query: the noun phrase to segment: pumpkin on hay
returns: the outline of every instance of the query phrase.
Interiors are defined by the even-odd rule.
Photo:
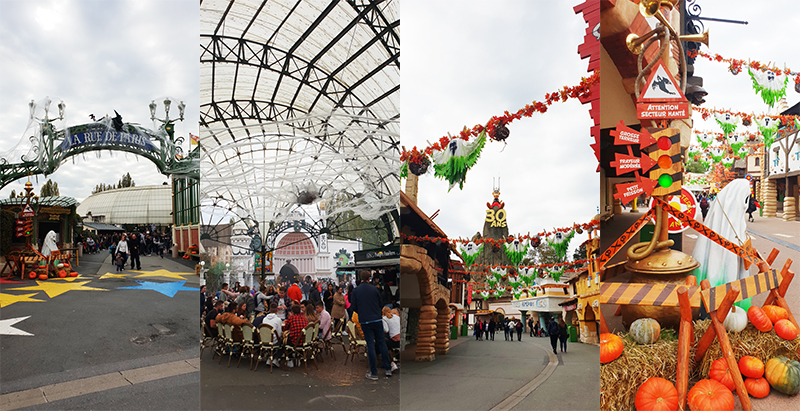
[[[789,317],[788,311],[779,306],[773,305],[766,305],[761,308],[762,310],[772,322],[773,324],[777,323],[780,319],[788,319]]]
[[[769,384],[765,378],[747,378],[743,381],[747,390],[748,394],[756,398],[765,398],[769,394],[770,388]]]
[[[762,378],[764,373],[764,363],[760,359],[750,356],[746,355],[741,358],[738,363],[739,369],[742,375],[746,377],[755,379]]]
[[[39,280],[46,280],[48,279],[48,275],[43,273],[38,276]]]
[[[61,278],[66,278],[67,276],[67,275],[66,271],[62,270],[61,269],[58,273],[58,277]]]
[[[733,391],[735,390],[735,385],[730,371],[728,368],[727,363],[725,358],[718,358],[720,359],[714,360],[709,371],[709,378],[713,380],[717,381],[723,384],[728,390]]]
[[[69,273],[69,276],[72,277],[77,277],[78,275],[78,273],[74,271],[73,271]]]
[[[723,323],[724,326],[727,331],[740,332],[746,328],[748,321],[747,311],[746,313],[744,309],[734,305],[726,317]]]
[[[604,364],[615,360],[622,354],[624,346],[621,338],[615,334],[611,333],[603,333],[600,337],[600,361]]]
[[[640,386],[636,394],[635,401],[636,409],[642,411],[677,411],[679,402],[677,389],[670,381],[660,377],[651,377]]]
[[[732,411],[735,405],[733,394],[727,387],[717,381],[708,379],[704,379],[697,382],[688,392],[687,399],[689,406],[692,411]]]
[[[654,318],[641,318],[634,321],[629,328],[629,334],[637,343],[645,345],[655,343],[659,339],[661,328],[660,324]]]
[[[774,328],[777,335],[782,338],[786,340],[794,340],[798,335],[798,329],[790,320],[786,319],[781,319],[775,322]]]
[[[778,356],[768,360],[765,366],[765,378],[771,387],[782,393],[789,395],[794,395],[800,393],[800,362],[789,359],[783,356]]]
[[[37,275],[35,271],[31,271],[28,275],[30,279],[34,279],[38,276]]]
[[[762,332],[767,332],[771,330],[773,326],[772,322],[762,309],[760,307],[753,305],[748,309],[747,314],[748,318],[755,328]]]

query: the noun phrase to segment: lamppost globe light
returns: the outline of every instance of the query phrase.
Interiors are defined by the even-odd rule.
[[[179,112],[179,116],[182,121],[184,116],[185,105],[183,101],[180,101],[179,105],[178,106]]]
[[[149,105],[149,107],[151,116],[151,120],[153,120],[155,119],[156,111],[157,106],[153,99]]]
[[[35,103],[36,102],[32,99],[29,104],[30,112],[30,119],[33,119],[34,117]]]
[[[59,102],[58,106],[57,106],[59,110],[59,116],[62,120],[64,116],[64,111],[66,106],[64,102],[62,101],[60,102]]]
[[[163,103],[164,103],[165,112],[168,118],[170,107],[171,101],[168,99],[170,98],[166,98]]]

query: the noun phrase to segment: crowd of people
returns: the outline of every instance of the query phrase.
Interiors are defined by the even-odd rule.
[[[310,324],[319,323],[319,339],[329,342],[333,336],[333,330],[346,330],[347,321],[355,322],[356,338],[367,342],[367,355],[370,369],[365,377],[372,380],[378,379],[376,359],[377,353],[381,354],[385,376],[390,377],[392,372],[397,370],[398,366],[389,353],[389,348],[400,348],[400,323],[397,293],[391,294],[389,286],[380,284],[377,277],[373,278],[371,271],[362,270],[358,284],[353,281],[336,285],[331,282],[326,283],[308,278],[302,284],[298,281],[276,285],[261,285],[255,290],[236,282],[232,288],[225,282],[217,293],[208,294],[205,285],[201,289],[201,313],[210,337],[217,337],[217,323],[237,326],[250,325],[257,328],[262,324],[270,324],[279,340],[295,347],[303,345],[305,336],[301,331]],[[236,343],[243,340],[242,330],[235,326],[233,338]],[[287,359],[286,366],[290,368],[295,366],[295,359]]]
[[[473,325],[473,335],[477,341],[494,341],[496,332],[504,331],[505,341],[514,341],[514,334],[521,343],[523,331],[523,324],[521,320],[511,317],[496,321],[493,317],[487,321],[480,319]],[[548,317],[544,327],[540,326],[538,321],[534,322],[530,317],[527,323],[530,337],[538,337],[549,336],[554,354],[557,354],[557,346],[560,341],[560,346],[561,352],[567,352],[567,344],[568,332],[566,322],[560,317],[558,321]]]

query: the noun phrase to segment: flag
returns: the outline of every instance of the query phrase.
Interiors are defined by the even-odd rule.
[[[190,144],[193,145],[198,145],[199,141],[199,137],[189,133],[190,140]]]

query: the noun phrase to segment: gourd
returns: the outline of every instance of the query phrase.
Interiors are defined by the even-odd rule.
[[[659,339],[661,328],[660,324],[655,319],[649,318],[641,318],[634,321],[629,328],[629,334],[638,344],[653,344]]]
[[[765,377],[771,387],[782,393],[789,395],[794,395],[800,392],[800,362],[795,360],[791,360],[783,356],[779,356],[769,359],[765,365]]]
[[[725,387],[731,391],[735,391],[735,385],[730,371],[728,368],[727,363],[725,358],[721,358],[712,362],[711,367],[709,371],[709,378],[716,381],[722,383]]]
[[[786,319],[781,319],[775,323],[774,328],[777,335],[782,338],[786,340],[794,340],[798,335],[798,330],[795,326],[790,320]]]
[[[704,379],[696,383],[689,392],[687,396],[687,401],[692,411],[732,411],[734,408],[734,400],[732,392],[722,384],[714,380]]]
[[[747,326],[748,320],[747,313],[743,309],[739,307],[734,305],[731,309],[726,318],[723,324],[726,330],[730,332],[741,332]]]
[[[608,363],[615,360],[622,354],[624,346],[621,338],[615,334],[611,333],[603,333],[600,337],[600,359],[602,364]]]
[[[749,395],[753,396],[755,398],[762,398],[766,397],[769,393],[770,389],[770,385],[765,378],[746,378],[744,381],[745,386]]]
[[[677,388],[669,381],[660,377],[652,377],[643,383],[638,390],[635,399],[635,405],[637,410],[660,411],[677,411],[679,403]]]
[[[759,331],[763,332],[767,332],[771,330],[773,325],[771,320],[769,318],[760,307],[753,305],[748,309],[747,314],[749,320]]]
[[[743,356],[738,363],[739,369],[742,375],[746,377],[755,379],[763,377],[764,369],[764,363],[760,359],[750,356]]]
[[[773,305],[766,305],[761,307],[764,312],[767,316],[772,322],[774,325],[778,321],[782,319],[788,319],[789,317],[787,310],[779,306]]]

